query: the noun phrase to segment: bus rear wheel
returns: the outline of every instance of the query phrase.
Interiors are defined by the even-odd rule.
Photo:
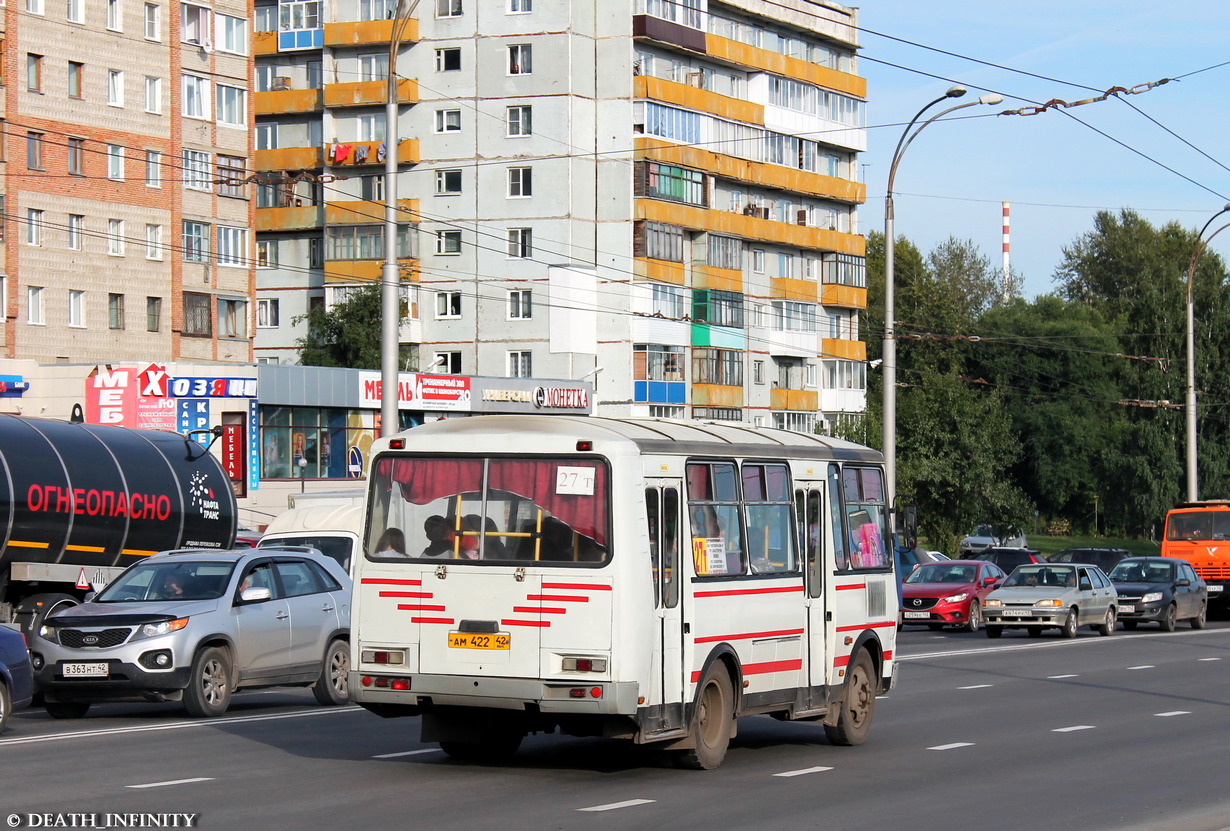
[[[672,760],[677,767],[696,770],[710,770],[718,767],[724,760],[732,733],[734,714],[734,699],[733,686],[724,664],[716,660],[709,668],[701,680],[690,732],[695,747],[673,752]]]
[[[861,650],[847,674],[845,695],[835,724],[825,724],[825,732],[829,741],[835,745],[852,746],[862,744],[869,731],[873,715],[878,686],[873,663],[866,650]]]

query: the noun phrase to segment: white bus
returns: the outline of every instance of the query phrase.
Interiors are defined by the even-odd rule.
[[[510,756],[527,733],[553,731],[662,744],[681,767],[714,768],[722,761],[739,716],[765,713],[781,719],[820,721],[833,744],[861,744],[870,728],[876,696],[893,685],[897,603],[880,453],[833,438],[733,424],[587,417],[494,415],[434,422],[374,443],[363,554],[355,563],[350,698],[381,717],[422,715],[422,741],[437,741],[450,756],[474,759]]]

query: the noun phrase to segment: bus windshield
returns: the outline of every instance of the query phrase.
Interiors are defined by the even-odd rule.
[[[1230,510],[1195,510],[1182,512],[1171,512],[1167,520],[1166,539],[1171,541],[1182,540],[1230,540]]]
[[[367,558],[374,560],[421,559],[490,562],[545,562],[594,566],[605,563],[609,557],[610,521],[608,471],[604,462],[579,458],[537,458],[385,456],[376,461],[373,473],[373,502],[368,513]]]

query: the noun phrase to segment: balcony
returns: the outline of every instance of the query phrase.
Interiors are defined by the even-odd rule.
[[[866,361],[866,343],[862,341],[842,339],[825,338],[821,340],[821,353],[823,357],[862,361]]]
[[[328,203],[325,207],[325,221],[330,225],[347,225],[384,222],[384,202],[372,201],[336,201]],[[398,222],[419,221],[419,204],[417,199],[398,199]]]
[[[326,260],[324,270],[325,284],[331,284],[340,283],[344,284],[353,283],[357,281],[378,282],[382,276],[383,260]]]
[[[277,231],[287,231],[317,229],[323,227],[324,209],[320,206],[294,206],[277,208],[256,208],[256,232]]]
[[[691,85],[648,76],[635,76],[633,91],[634,97],[667,103],[729,119],[764,126],[764,105],[722,95]]]
[[[322,97],[320,89],[281,89],[254,93],[255,112],[257,116],[319,112],[322,108]]]
[[[816,281],[799,279],[783,278],[770,278],[770,297],[804,301],[813,303],[819,301],[819,287]]]
[[[725,235],[765,241],[793,247],[851,254],[865,256],[865,240],[864,236],[776,221],[735,212],[715,210],[638,197],[635,202],[635,218],[683,226],[688,229],[714,232]]]
[[[818,410],[819,402],[819,394],[817,390],[785,389],[774,388],[770,392],[770,409],[774,410],[814,412]]]
[[[742,386],[733,386],[693,383],[692,388],[692,405],[729,408],[740,408],[744,406]]]
[[[837,284],[823,284],[821,288],[820,301],[823,305],[860,309],[867,309],[867,289]]]
[[[385,104],[388,84],[385,80],[367,81],[325,84],[323,97],[325,106],[332,108],[381,105]],[[418,91],[417,82],[412,79],[401,78],[396,81],[397,100],[399,104],[412,104],[418,102]]]
[[[324,159],[321,147],[289,147],[255,151],[255,170],[260,171],[283,170],[303,170],[316,169],[322,167]]]
[[[391,41],[395,21],[391,19],[379,20],[326,23],[324,30],[324,45],[331,47],[364,46],[387,44]],[[408,20],[402,36],[402,43],[409,43],[417,41],[419,37],[417,20],[412,18]]]
[[[253,51],[254,55],[272,55],[278,53],[277,40],[277,31],[261,31],[253,33]]]
[[[384,165],[385,161],[381,156],[380,148],[384,141],[371,141],[369,142],[339,143],[328,145],[326,161],[329,166],[336,167]],[[400,139],[397,160],[399,164],[417,164],[420,160],[419,143],[417,139]]]

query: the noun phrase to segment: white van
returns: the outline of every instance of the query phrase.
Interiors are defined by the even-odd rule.
[[[312,547],[339,563],[349,574],[352,570],[353,556],[361,547],[364,495],[362,491],[295,495],[290,500],[291,507],[271,522],[260,539],[257,546],[284,545],[299,545]]]

